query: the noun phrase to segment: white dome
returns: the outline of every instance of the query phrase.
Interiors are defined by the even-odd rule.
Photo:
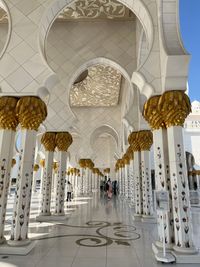
[[[196,101],[194,101],[191,103],[192,107],[192,112],[194,112],[197,113],[195,112],[199,113],[200,111],[200,102],[195,100]]]

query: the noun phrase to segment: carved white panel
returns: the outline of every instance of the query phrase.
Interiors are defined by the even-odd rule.
[[[70,100],[71,106],[88,106],[86,107],[93,106],[114,106],[118,104],[121,82],[121,76],[120,72],[109,66],[98,65],[88,68],[88,76],[81,82],[73,86],[70,93]]]
[[[133,18],[134,16],[132,12],[122,4],[115,0],[79,0],[74,2],[69,6],[63,10],[63,12],[59,15],[58,19],[86,19],[105,18],[110,19],[129,18]]]

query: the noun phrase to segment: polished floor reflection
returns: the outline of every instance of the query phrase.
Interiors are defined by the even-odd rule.
[[[152,253],[151,244],[155,239],[157,234],[156,225],[152,224],[133,222],[132,217],[133,212],[128,206],[126,201],[115,198],[109,201],[103,196],[96,194],[91,197],[83,197],[75,198],[72,202],[66,203],[65,212],[69,215],[69,219],[61,223],[39,223],[34,220],[39,212],[39,194],[35,194],[32,199],[29,237],[38,241],[36,246],[28,256],[14,256],[0,255],[0,267],[97,267],[149,267],[162,266],[162,263],[157,263]],[[196,208],[193,211],[193,229],[195,236],[195,245],[200,248],[200,232],[199,228],[200,218],[200,209]],[[6,221],[6,237],[9,238],[9,234],[13,202],[13,196],[9,200]],[[200,265],[177,264],[176,266],[191,267]],[[54,200],[52,200],[52,209],[53,211]],[[167,265],[164,266],[171,266],[171,264]]]

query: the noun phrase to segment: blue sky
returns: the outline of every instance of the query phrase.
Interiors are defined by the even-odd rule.
[[[182,37],[186,50],[192,55],[189,68],[189,95],[192,101],[196,99],[196,100],[200,101],[200,0],[179,0],[180,8],[180,21]]]

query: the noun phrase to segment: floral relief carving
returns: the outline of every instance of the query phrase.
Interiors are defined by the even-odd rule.
[[[134,16],[132,12],[122,4],[115,0],[78,0],[73,3],[63,10],[63,12],[59,15],[58,19],[70,20],[73,19],[93,19],[97,18],[100,19],[112,19],[129,18],[133,18]]]
[[[6,11],[0,7],[0,23],[7,23],[8,21],[8,15]]]
[[[88,76],[82,81],[77,84],[73,85],[70,94],[70,100],[71,106],[78,106],[76,107],[85,106],[114,106],[118,104],[119,97],[121,85],[121,73],[113,68],[109,66],[96,65],[88,69]]]

